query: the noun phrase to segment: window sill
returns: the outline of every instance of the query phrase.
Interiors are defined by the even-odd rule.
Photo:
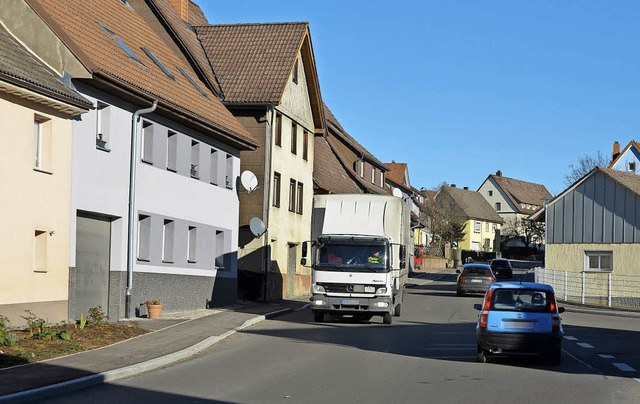
[[[162,260],[162,263],[168,264],[172,264],[175,262],[172,260]]]
[[[153,165],[153,162],[142,159],[141,162],[146,164],[149,165]]]
[[[101,147],[97,145],[96,144],[96,149],[104,152],[110,153],[111,149],[109,149],[105,147]]]
[[[173,172],[176,173],[178,172],[178,170],[174,168],[167,167],[167,171]]]
[[[34,171],[50,175],[53,175],[53,172],[47,170],[41,169],[43,168],[34,167],[33,169]]]
[[[193,264],[197,263],[197,261],[191,260],[186,261],[191,264]]]
[[[140,262],[148,262],[146,263],[150,262],[150,259],[141,258],[137,258],[137,261]]]
[[[48,270],[44,269],[38,269],[40,270],[35,270],[32,272],[36,273],[40,273],[44,274],[48,273]]]
[[[588,269],[581,272],[586,273],[613,273],[613,270],[611,269],[601,269],[603,270],[597,269]]]

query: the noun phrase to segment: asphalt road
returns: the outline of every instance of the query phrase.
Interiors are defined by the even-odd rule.
[[[449,275],[427,275],[423,278],[411,278],[402,316],[385,326],[379,316],[366,323],[337,318],[321,324],[314,323],[309,308],[256,325],[225,340],[200,357],[151,373],[67,395],[47,402],[60,403],[137,403],[141,402],[168,403],[421,403],[427,402],[444,403],[515,403],[551,402],[570,403],[638,403],[640,399],[640,358],[638,346],[640,319],[568,312],[563,314],[566,337],[563,343],[563,361],[559,367],[548,367],[531,357],[497,358],[486,364],[476,363],[474,330],[477,313],[472,307],[481,297],[456,297],[453,269]]]

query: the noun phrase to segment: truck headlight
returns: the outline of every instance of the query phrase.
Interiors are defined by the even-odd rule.
[[[315,286],[314,284],[314,292],[319,293],[326,293],[326,291],[324,287],[316,284]]]
[[[385,287],[381,287],[376,290],[376,294],[386,294],[387,290],[387,288]]]

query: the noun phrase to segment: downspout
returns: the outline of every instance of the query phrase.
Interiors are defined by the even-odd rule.
[[[265,302],[268,301],[267,296],[267,287],[270,262],[270,256],[269,223],[270,196],[271,190],[270,182],[271,178],[272,163],[271,146],[273,126],[273,121],[276,114],[274,105],[271,105],[271,109],[267,109],[270,115],[267,120],[265,134],[265,156],[267,156],[267,161],[264,179],[264,184],[263,215],[265,226],[267,230],[264,235],[264,248],[263,250],[265,255],[264,264],[264,276],[263,297]]]
[[[127,281],[125,307],[125,318],[130,319],[131,303],[131,293],[133,285],[133,270],[134,248],[134,238],[135,206],[136,177],[137,165],[138,126],[137,122],[140,115],[147,114],[156,110],[158,100],[154,100],[152,106],[148,108],[140,109],[134,112],[132,119],[131,138],[130,170],[129,187],[128,212],[128,227],[127,248],[128,252],[127,257]]]

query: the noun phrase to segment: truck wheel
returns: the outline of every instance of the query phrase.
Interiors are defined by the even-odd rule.
[[[392,317],[391,313],[385,313],[383,316],[383,323],[386,324],[392,324]]]
[[[399,303],[395,306],[394,311],[394,316],[398,317],[401,316],[402,307],[402,303]]]
[[[314,312],[314,321],[320,323],[324,321],[325,314],[322,312]]]

